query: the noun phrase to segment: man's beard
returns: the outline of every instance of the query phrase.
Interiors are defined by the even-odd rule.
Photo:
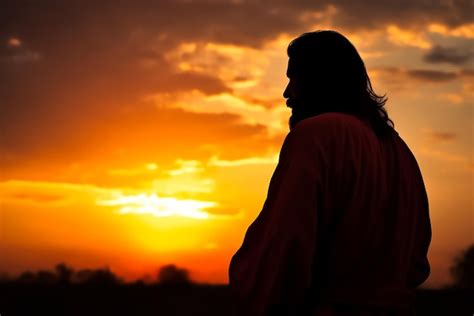
[[[330,110],[330,108],[321,106],[323,104],[329,104],[329,102],[323,102],[319,99],[312,98],[310,99],[298,99],[300,100],[288,99],[286,105],[292,109],[292,114],[289,119],[289,125],[290,131],[301,121],[308,118],[321,114]]]
[[[307,111],[300,109],[294,109],[296,108],[292,109],[292,114],[289,119],[289,125],[290,131],[301,121],[307,118],[320,114],[319,112],[314,110],[313,108],[313,111]]]
[[[289,125],[290,131],[295,127],[297,123],[298,123],[305,118],[300,114],[297,112],[299,111],[292,111],[292,114],[289,119]]]
[[[295,127],[297,123],[304,119],[303,114],[302,108],[303,108],[301,103],[293,99],[288,99],[286,102],[287,106],[291,108],[292,112],[292,114],[289,119],[289,127],[291,131],[294,127]]]

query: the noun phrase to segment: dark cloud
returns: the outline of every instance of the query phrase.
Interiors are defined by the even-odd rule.
[[[459,73],[455,72],[443,71],[438,70],[416,69],[406,70],[407,75],[412,78],[418,80],[429,82],[443,82],[453,80],[459,77]]]
[[[433,131],[431,130],[427,132],[428,137],[432,140],[438,142],[449,142],[454,140],[458,137],[457,136],[455,133],[449,132],[445,132]]]
[[[429,63],[446,63],[456,65],[461,65],[465,64],[472,59],[474,55],[474,51],[472,49],[468,50],[463,50],[455,48],[450,48],[439,46],[435,46],[424,56],[424,60]]]
[[[304,11],[290,3],[276,6],[259,2],[207,1],[124,1],[117,0],[90,1],[73,0],[66,2],[51,1],[33,2],[11,1],[4,5],[1,15],[3,29],[12,35],[21,36],[28,36],[30,40],[36,39],[54,43],[54,39],[63,38],[81,34],[79,41],[86,45],[93,43],[99,38],[106,45],[118,37],[122,38],[124,46],[132,38],[136,39],[153,40],[163,44],[162,50],[166,51],[169,46],[182,41],[196,41],[200,40],[257,46],[266,38],[273,37],[282,32],[290,32],[302,27],[302,23],[297,17]],[[326,5],[322,4],[316,7],[323,9]],[[309,10],[316,6],[312,5]]]
[[[383,28],[387,25],[392,24],[409,27],[431,23],[441,23],[451,27],[455,27],[472,22],[473,2],[468,0],[440,1],[409,0],[387,1],[365,0],[361,1],[341,0],[330,1],[292,0],[235,1],[231,0],[163,1],[134,1],[114,0],[92,1],[72,0],[65,2],[51,0],[38,2],[32,1],[4,1],[0,15],[3,30],[12,35],[25,36],[27,32],[31,37],[52,43],[59,36],[63,38],[80,33],[91,35],[79,38],[84,45],[94,42],[96,38],[105,39],[105,43],[120,35],[125,41],[132,35],[143,38],[150,36],[160,40],[169,45],[177,41],[215,41],[243,45],[258,46],[267,39],[276,37],[280,33],[292,33],[306,31],[308,26],[315,23],[328,21],[327,14],[311,15],[313,13],[327,13],[329,7],[334,8],[333,25],[352,30],[361,28],[366,29]]]
[[[410,0],[387,1],[367,0],[359,1],[342,0],[331,2],[340,12],[335,17],[336,24],[347,28],[359,28],[370,29],[379,28],[389,24],[394,24],[406,27],[412,27],[423,26],[430,23],[441,23],[453,28],[467,23],[472,23],[472,13],[474,10],[474,3],[469,0],[438,1]]]
[[[47,194],[43,193],[13,193],[9,195],[7,194],[1,197],[11,201],[12,200],[24,202],[26,201],[30,202],[39,203],[49,203],[60,202],[64,200],[64,196],[60,195]]]
[[[429,69],[407,69],[395,67],[382,67],[373,69],[376,73],[379,80],[396,89],[403,90],[411,87],[415,84],[425,83],[440,84],[464,78],[470,72],[466,70],[458,71],[445,71]]]
[[[31,50],[18,38],[14,37],[9,38],[4,38],[3,42],[0,46],[0,65],[7,63],[14,63],[12,64],[38,62],[42,56],[39,53]]]
[[[460,75],[465,78],[469,78],[474,77],[474,69],[464,69],[460,71]]]
[[[255,97],[248,95],[239,95],[239,98],[245,101],[250,105],[256,106],[260,106],[269,109],[275,108],[279,106],[282,106],[282,99],[280,98],[273,98],[267,99],[269,98],[263,98]]]

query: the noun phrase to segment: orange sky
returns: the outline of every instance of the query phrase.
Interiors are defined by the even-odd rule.
[[[312,3],[277,0],[269,6],[247,1],[168,1],[147,6],[133,2],[95,2],[73,1],[63,4],[44,2],[35,5],[7,4],[0,14],[0,121],[1,125],[0,224],[0,270],[14,275],[27,269],[52,268],[57,262],[66,262],[76,268],[110,266],[114,272],[129,279],[155,274],[160,265],[172,263],[188,268],[194,279],[206,282],[227,282],[227,269],[230,258],[240,245],[247,227],[260,211],[287,127],[289,112],[281,95],[286,84],[286,47],[291,39],[305,31],[336,28],[355,44],[365,61],[376,92],[388,95],[388,111],[398,131],[415,154],[422,170],[430,201],[433,237],[430,253],[432,273],[426,285],[439,286],[449,282],[449,266],[454,255],[473,241],[473,155],[472,138],[474,26],[469,15],[473,3],[443,2],[427,7],[416,1],[392,1],[381,6],[361,0],[356,6],[342,1]]]

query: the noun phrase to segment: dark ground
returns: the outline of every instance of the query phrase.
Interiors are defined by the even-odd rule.
[[[126,316],[155,315],[204,315],[209,316],[230,314],[230,299],[228,289],[225,285],[198,285],[194,284],[174,285],[117,284],[112,285],[70,284],[20,284],[12,282],[0,283],[0,316],[29,315],[101,315]],[[417,316],[424,315],[434,316],[439,315],[455,316],[460,315],[473,315],[474,291],[467,290],[443,289],[445,290],[418,290],[417,294],[416,305]]]

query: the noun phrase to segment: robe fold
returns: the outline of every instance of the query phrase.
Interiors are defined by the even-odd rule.
[[[260,213],[248,229],[241,247],[232,258],[229,268],[229,285],[234,298],[236,315],[254,316],[273,315],[412,315],[413,289],[426,280],[430,271],[427,254],[431,238],[431,229],[427,196],[419,167],[412,153],[395,131],[388,137],[379,139],[367,124],[353,116],[339,113],[326,113],[300,121],[285,138],[277,166],[271,179],[266,200]]]

